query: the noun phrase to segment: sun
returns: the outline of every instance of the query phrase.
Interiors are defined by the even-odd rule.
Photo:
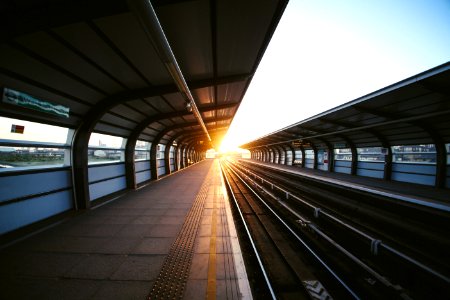
[[[222,141],[222,142],[219,148],[219,152],[222,153],[237,151],[239,148],[237,144],[228,138],[228,140],[226,136]]]

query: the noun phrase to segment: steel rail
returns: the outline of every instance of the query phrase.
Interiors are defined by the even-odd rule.
[[[445,282],[446,284],[450,284],[450,278],[431,268],[411,257],[391,247],[385,243],[378,239],[365,233],[351,225],[345,222],[334,216],[328,212],[322,210],[322,208],[314,205],[305,200],[300,198],[286,190],[267,180],[243,167],[247,172],[256,178],[260,179],[262,183],[266,182],[266,183],[270,184],[272,189],[277,189],[282,192],[286,193],[289,197],[294,199],[313,208],[316,213],[315,217],[320,218],[320,215],[325,216],[364,238],[369,240],[371,243],[371,247],[373,247],[375,241],[376,247],[383,247],[387,251],[405,260],[433,276],[434,276]],[[258,183],[254,183],[259,186]],[[375,250],[371,248],[371,251]]]
[[[382,196],[408,203],[429,208],[434,209],[439,211],[450,212],[450,205],[427,201],[418,197],[407,196],[394,194],[380,190],[377,190],[373,188],[362,186],[341,180],[331,179],[310,174],[307,175],[301,174],[287,170],[281,170],[269,165],[264,165],[260,163],[256,162],[248,162],[261,167],[266,167],[273,170],[292,175],[296,175],[308,179],[313,179],[321,182],[335,184],[337,181],[340,186],[344,186],[349,188]]]
[[[222,162],[220,162],[220,166],[224,175],[224,178],[232,197],[233,201],[241,219],[245,229],[246,233],[256,257],[260,268],[264,278],[267,286],[273,299],[277,299],[273,289],[262,261],[252,237],[241,210],[237,202],[235,195],[232,190],[231,187],[230,181],[227,175],[223,170]]]
[[[340,277],[332,270],[332,268],[327,265],[325,261],[323,261],[317,253],[315,253],[313,249],[309,247],[307,243],[298,235],[296,233],[263,199],[249,186],[245,180],[243,180],[241,176],[239,176],[233,168],[230,168],[233,173],[240,179],[242,183],[246,185],[249,190],[260,200],[285,227],[289,231],[308,251],[322,266],[335,278],[354,299],[361,299]]]

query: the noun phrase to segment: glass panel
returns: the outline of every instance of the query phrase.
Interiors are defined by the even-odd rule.
[[[305,151],[305,158],[308,159],[314,159],[314,150],[310,149],[306,150]]]
[[[149,160],[150,158],[150,154],[149,150],[143,150],[145,151],[139,150],[135,150],[134,155],[135,155],[134,157],[135,161],[142,160]]]
[[[392,147],[393,155],[393,162],[400,163],[415,163],[432,164],[436,164],[436,150],[434,144],[427,144],[423,145],[416,145],[394,146]]]
[[[122,150],[99,149],[98,149],[88,149],[88,164],[105,163],[112,163],[117,162],[124,161],[124,151]]]
[[[122,149],[125,147],[125,139],[121,137],[114,136],[96,133],[92,133],[90,137],[89,143],[89,147],[101,148],[105,148]]]
[[[341,160],[350,161],[352,160],[352,156],[351,149],[349,148],[344,148],[340,149],[334,149],[334,159],[337,160]]]
[[[206,151],[206,158],[215,158],[216,154],[216,153],[215,149],[210,149]]]
[[[147,142],[148,141],[137,140],[135,148],[137,150],[150,150],[151,146],[151,143]]]
[[[159,144],[158,143],[157,150],[157,159],[164,159],[164,157],[165,145]]]
[[[13,141],[25,141],[45,143],[50,143],[67,144],[69,129],[67,128],[27,121],[3,117],[0,117],[0,141],[6,142],[6,140]]]
[[[251,158],[251,152],[249,150],[243,149],[241,153],[242,153],[242,157],[243,159],[247,159]]]
[[[63,166],[65,161],[65,155],[68,151],[62,148],[54,148],[32,147],[18,147],[0,146],[0,168],[38,167],[39,166]]]
[[[135,147],[134,157],[135,161],[145,160],[149,160],[150,158],[150,153],[151,143],[147,142],[148,141],[137,140]]]
[[[295,156],[293,161],[293,165],[301,165],[302,161],[302,151],[300,150],[295,150]]]
[[[387,153],[386,148],[378,147],[369,147],[367,148],[357,148],[358,160],[358,161],[373,162],[383,162],[385,161],[385,157]]]

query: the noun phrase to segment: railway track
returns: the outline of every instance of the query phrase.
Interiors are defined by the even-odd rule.
[[[361,299],[359,294],[375,296],[383,296],[379,293],[356,291],[346,283],[346,277],[350,278],[355,275],[355,269],[342,276],[334,271],[335,266],[326,263],[322,258],[325,254],[316,249],[300,235],[295,232],[299,231],[288,224],[296,221],[286,222],[284,216],[278,215],[269,196],[260,197],[261,191],[258,192],[242,179],[240,172],[227,163],[223,168],[229,191],[236,203],[237,214],[241,220],[241,225],[248,236],[244,238],[244,242],[253,254],[249,258],[252,262],[248,268],[251,274],[255,274],[253,288],[257,298],[269,296],[274,299]],[[366,290],[371,283],[360,282],[361,285],[366,285]],[[261,288],[261,282],[266,282],[265,288]],[[329,253],[325,256],[333,256],[335,253]],[[357,278],[361,278],[360,273]]]
[[[430,294],[437,295],[443,292],[448,292],[450,284],[450,261],[447,256],[450,249],[450,237],[447,232],[450,225],[450,216],[448,212],[431,204],[427,205],[400,201],[399,200],[341,187],[287,172],[276,172],[268,168],[256,168],[259,175],[270,181],[270,187],[276,186],[274,193],[279,195],[289,191],[295,195],[290,202],[304,212],[309,209],[315,223],[325,228],[334,236],[339,238],[341,243],[350,245],[361,256],[365,256],[370,248],[370,255],[365,258],[380,269],[400,285],[408,288],[413,294],[418,295],[422,298],[428,298]],[[312,207],[306,208],[302,203],[307,203]],[[251,172],[255,176],[255,167]],[[249,173],[248,164],[245,169]]]
[[[437,298],[448,290],[448,278],[440,272],[417,260],[412,256],[403,252],[403,248],[394,248],[384,241],[389,235],[379,235],[380,228],[368,230],[367,219],[360,226],[354,216],[345,211],[363,210],[360,205],[352,209],[350,203],[345,204],[343,209],[332,208],[329,203],[322,205],[317,204],[326,199],[322,192],[313,200],[313,187],[309,186],[308,196],[298,194],[298,186],[292,187],[294,178],[277,178],[267,170],[263,170],[263,175],[240,165],[223,162],[224,176],[228,178],[230,192],[235,195],[237,204],[243,211],[242,218],[254,226],[258,218],[269,219],[278,219],[277,223],[283,224],[283,228],[271,226],[287,235],[287,241],[275,238],[274,244],[288,244],[295,240],[292,252],[285,261],[292,261],[292,257],[303,255],[302,260],[305,265],[299,265],[299,269],[309,268],[317,278],[311,280],[299,278],[300,285],[305,287],[305,282],[318,282],[331,292],[330,297],[339,298],[405,298],[428,298],[433,295]],[[249,229],[249,233],[256,232],[258,236],[261,230]],[[279,276],[268,275],[269,279]],[[270,217],[275,213],[278,217]],[[383,236],[383,241],[378,237]],[[266,208],[261,208],[263,204]]]

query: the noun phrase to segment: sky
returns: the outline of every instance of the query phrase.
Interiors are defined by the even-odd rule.
[[[70,144],[71,140],[71,135],[69,135],[69,129],[62,127],[38,123],[17,119],[2,117],[0,117],[0,139],[11,140],[47,143]],[[112,148],[123,148],[124,146],[123,138],[119,137],[105,135],[97,133],[92,133],[89,142],[89,146],[101,146],[101,145]],[[11,125],[19,125],[24,126],[23,132],[19,133],[11,132]]]
[[[27,141],[47,143],[58,143],[65,144],[67,141],[68,129],[56,126],[49,125],[36,123],[12,118],[0,117],[0,139],[12,140]],[[11,132],[11,125],[19,125],[24,126],[23,133],[17,133]]]
[[[290,0],[277,28],[235,116],[229,130],[222,143],[221,151],[231,150],[247,142],[308,118],[444,63],[450,61],[450,0],[370,0],[364,1],[336,0]]]

